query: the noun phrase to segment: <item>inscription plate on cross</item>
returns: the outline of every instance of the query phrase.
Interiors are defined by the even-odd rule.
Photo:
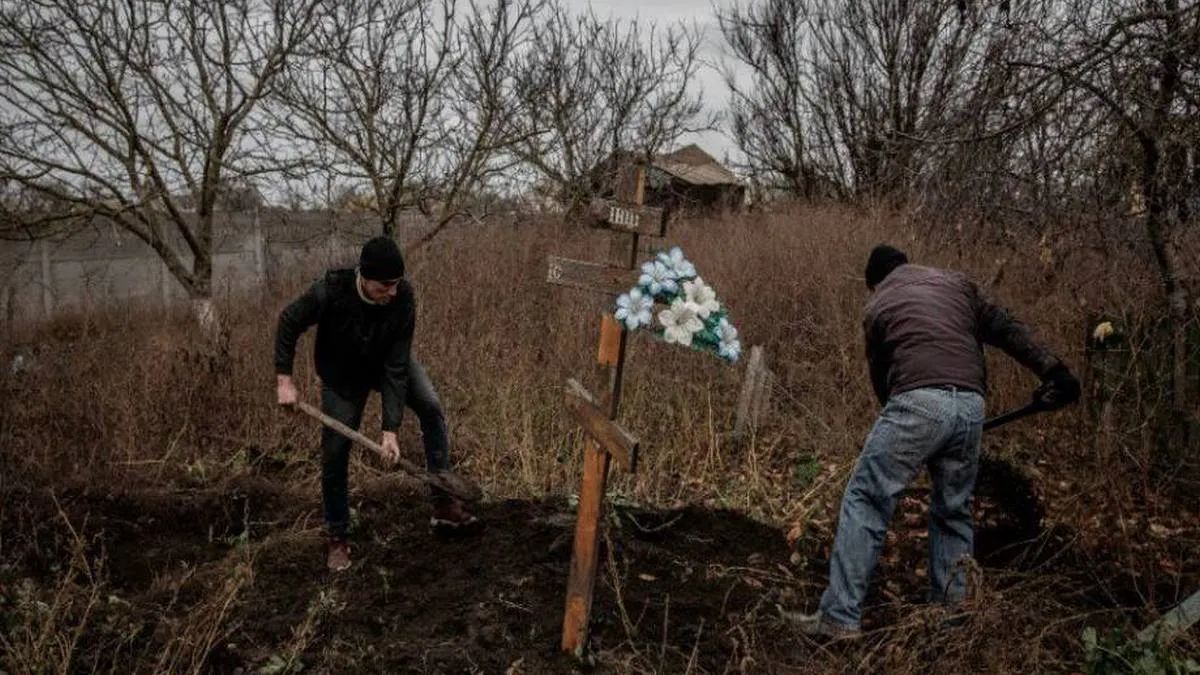
[[[667,216],[665,209],[611,201],[604,199],[593,199],[589,206],[590,226],[595,227],[650,236],[665,236]]]

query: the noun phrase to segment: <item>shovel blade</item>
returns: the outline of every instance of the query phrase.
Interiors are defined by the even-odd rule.
[[[427,483],[438,488],[457,498],[466,502],[473,503],[480,501],[483,496],[482,490],[477,483],[456,473],[450,472],[442,472],[434,474],[430,474]]]

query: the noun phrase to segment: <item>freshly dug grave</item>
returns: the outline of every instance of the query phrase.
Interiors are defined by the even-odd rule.
[[[315,491],[260,477],[244,476],[217,488],[99,494],[76,488],[52,496],[38,491],[5,494],[5,542],[4,601],[32,624],[47,620],[28,606],[39,593],[59,623],[79,625],[74,669],[201,670],[221,672],[565,672],[590,667],[559,653],[558,646],[574,515],[566,499],[486,502],[477,507],[485,527],[473,536],[446,538],[430,534],[428,501],[408,484],[390,478],[365,481],[354,500],[355,566],[336,576],[324,570],[324,548]],[[668,512],[619,506],[609,511],[594,613],[590,662],[599,670],[626,672],[801,672],[841,663],[838,655],[800,635],[780,617],[779,609],[811,610],[824,583],[828,541],[810,542],[808,554],[792,554],[781,531],[734,512],[688,508]],[[921,499],[908,498],[897,515],[896,532],[871,595],[867,626],[884,636],[923,593],[924,542]],[[981,506],[981,542],[1010,562],[1014,544],[1031,534],[1027,513],[1011,519],[988,499]],[[91,599],[48,603],[57,587]]]

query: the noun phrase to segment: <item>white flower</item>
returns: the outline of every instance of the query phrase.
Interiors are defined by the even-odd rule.
[[[641,268],[642,274],[639,279],[639,285],[647,289],[651,296],[656,296],[662,292],[673,293],[679,292],[675,276],[665,264],[658,260],[644,263]]]
[[[629,292],[618,297],[617,302],[618,308],[614,314],[615,318],[623,322],[628,330],[635,330],[641,326],[649,325],[652,321],[653,298],[646,295],[638,288],[633,288]]]
[[[658,318],[664,329],[664,340],[669,343],[675,343],[686,346],[691,346],[693,335],[703,329],[703,323],[697,315],[696,306],[677,298],[669,308],[659,313]]]
[[[742,349],[738,336],[738,332],[736,328],[725,319],[723,317],[714,331],[719,341],[718,346],[718,351],[719,355],[731,361],[737,361],[740,356]]]
[[[715,290],[706,284],[701,277],[696,277],[694,281],[684,282],[683,287],[686,300],[696,305],[698,309],[697,313],[702,318],[707,319],[711,313],[720,310],[720,305],[716,298]]]
[[[677,246],[672,248],[669,252],[660,252],[657,256],[657,261],[663,263],[676,279],[691,278],[696,276],[696,270],[693,264],[685,258],[680,247]]]

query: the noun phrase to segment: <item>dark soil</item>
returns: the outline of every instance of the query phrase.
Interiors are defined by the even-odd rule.
[[[246,475],[217,489],[139,491],[99,495],[80,488],[51,496],[36,491],[6,494],[3,582],[54,580],[72,558],[72,542],[80,540],[105,598],[81,635],[79,669],[175,669],[199,659],[205,669],[218,672],[507,672],[566,672],[587,668],[558,650],[574,515],[565,500],[491,502],[477,506],[485,527],[473,536],[446,538],[429,532],[427,499],[395,479],[366,482],[355,496],[354,567],[338,576],[326,572],[316,492],[285,487],[284,482]],[[808,559],[791,554],[780,531],[732,511],[615,509],[609,513],[593,616],[591,659],[599,670],[707,671],[779,671],[803,662],[817,647],[780,620],[778,609],[811,610],[826,578],[827,540]],[[918,490],[897,513],[898,544],[882,564],[870,603],[919,601],[924,591],[924,512]],[[1018,565],[1038,533],[1036,498],[1025,514],[1002,511],[989,496],[981,513],[980,552],[985,564]],[[891,611],[869,611],[868,629],[893,618]]]
[[[582,666],[558,651],[574,514],[564,500],[492,502],[477,506],[484,528],[470,536],[443,537],[430,533],[428,500],[402,483],[381,480],[363,487],[355,502],[354,567],[337,576],[324,570],[324,543],[312,494],[294,494],[263,479],[244,478],[217,490],[143,491],[100,495],[77,489],[51,497],[35,492],[5,496],[23,508],[5,510],[5,530],[28,534],[6,543],[6,552],[24,551],[5,576],[51,581],[72,558],[68,521],[86,542],[87,556],[102,572],[108,601],[83,637],[83,648],[107,670],[105,660],[131,657],[149,667],[174,635],[202,627],[187,619],[207,612],[243,562],[252,569],[207,657],[207,668],[217,671],[253,670],[292,660],[319,671],[442,672],[563,672]],[[665,670],[685,669],[688,661],[714,669],[749,648],[732,636],[747,622],[777,615],[764,581],[788,572],[788,551],[778,531],[733,512],[690,509],[670,513],[620,508],[610,513],[594,612],[592,653],[600,665],[615,651]]]

